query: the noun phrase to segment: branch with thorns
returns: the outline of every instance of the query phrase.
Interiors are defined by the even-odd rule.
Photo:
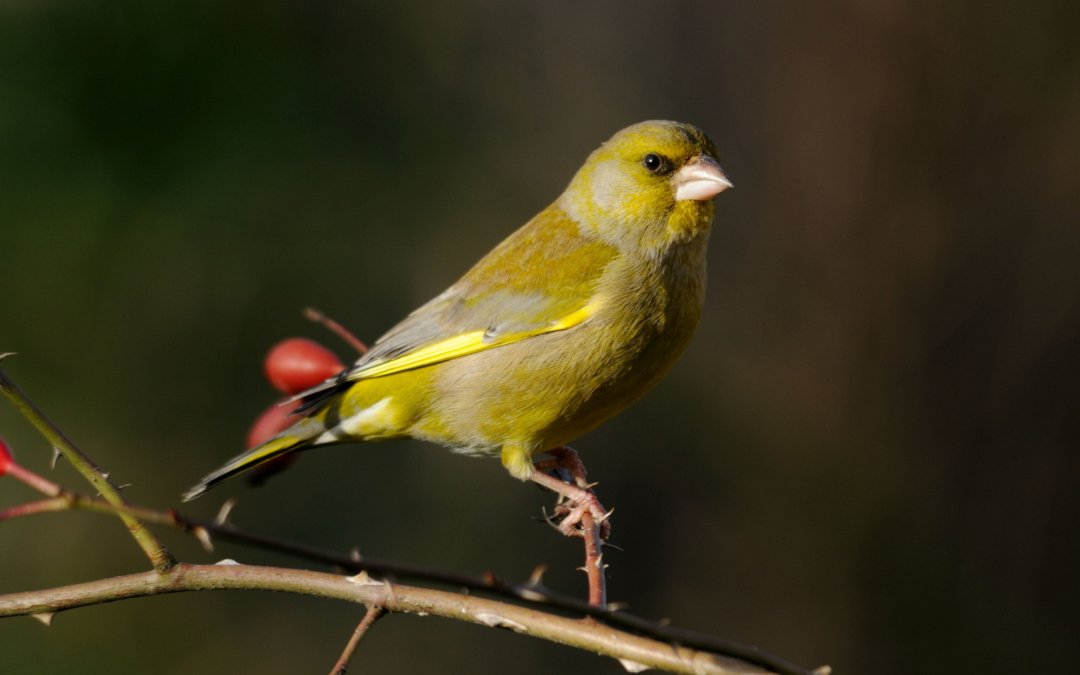
[[[16,463],[1,446],[0,475],[8,474],[45,495],[45,499],[15,506],[0,513],[0,521],[37,514],[82,509],[118,516],[149,559],[153,571],[51,589],[0,595],[0,617],[31,615],[49,625],[56,613],[79,607],[136,597],[186,591],[237,589],[283,591],[362,603],[369,609],[330,673],[342,675],[361,639],[384,612],[404,612],[445,617],[506,629],[614,657],[631,673],[651,667],[669,672],[718,674],[773,673],[780,675],[829,675],[828,665],[811,672],[748,646],[654,622],[626,613],[622,605],[610,605],[590,588],[590,603],[552,592],[541,585],[542,567],[524,585],[503,581],[490,572],[479,576],[409,564],[364,558],[355,552],[347,555],[240,530],[227,521],[235,501],[226,502],[214,522],[191,519],[174,510],[159,511],[131,505],[103,471],[80,451],[44,414],[0,367],[0,390],[45,438],[96,488],[100,496],[85,495],[64,488]],[[353,576],[248,565],[225,559],[214,565],[181,564],[145,525],[151,523],[191,533],[210,551],[214,537],[322,563]],[[601,523],[586,507],[571,524],[579,524],[588,551],[586,571],[602,585]],[[512,599],[515,604],[462,593],[390,583],[398,578],[440,583]],[[577,487],[587,491],[583,468],[579,472],[566,452],[554,460],[568,468]],[[563,617],[551,610],[571,613],[584,618]],[[561,513],[564,522],[574,514]],[[373,579],[370,574],[384,575],[382,580]]]

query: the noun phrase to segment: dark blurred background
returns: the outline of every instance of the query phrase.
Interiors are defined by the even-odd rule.
[[[692,347],[666,380],[628,413],[576,442],[606,505],[616,507],[610,593],[642,615],[753,644],[807,667],[830,663],[841,674],[1071,672],[1080,658],[1080,456],[1077,452],[1080,393],[1080,5],[1075,2],[775,1],[280,2],[8,2],[0,6],[0,351],[20,352],[4,366],[40,405],[143,506],[175,507],[180,491],[239,450],[249,423],[276,397],[259,372],[265,351],[284,336],[312,336],[353,358],[336,338],[299,316],[302,306],[316,305],[369,341],[456,279],[482,254],[556,197],[588,153],[622,126],[653,117],[691,122],[711,135],[737,188],[718,197],[706,311]],[[232,519],[243,527],[341,550],[521,579],[545,562],[551,588],[584,594],[580,547],[531,520],[551,498],[508,477],[497,461],[461,458],[424,443],[399,442],[315,451],[260,490],[234,480],[189,507],[207,517],[230,495],[241,499]],[[4,673],[321,673],[330,669],[363,608],[309,598],[232,591],[142,599],[61,614],[50,629],[26,617],[0,621]],[[396,616],[380,623],[358,654],[355,671],[392,673],[622,672],[616,661],[518,636],[437,619]],[[144,570],[147,561],[117,522],[76,512],[7,522],[0,533],[0,592],[29,590]],[[4,402],[0,430],[27,466],[48,473],[49,446]],[[186,561],[297,564],[282,557],[222,544],[210,555],[182,535],[163,534]],[[0,483],[0,508],[34,497],[11,479]],[[63,462],[52,475],[75,490],[86,484]]]

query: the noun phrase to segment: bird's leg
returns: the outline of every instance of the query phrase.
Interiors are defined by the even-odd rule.
[[[562,468],[567,470],[573,478],[576,485],[583,490],[589,491],[590,487],[586,478],[587,472],[577,452],[568,446],[563,446],[546,451],[555,459],[549,460],[543,460],[533,464],[538,470],[545,471]]]
[[[607,539],[610,533],[609,512],[605,512],[587,481],[585,469],[575,450],[565,446],[547,451],[555,459],[536,462],[530,476],[531,480],[556,492],[563,498],[569,499],[569,505],[558,504],[557,510],[566,514],[556,527],[566,535],[582,537],[585,542],[585,570],[589,580],[589,604],[601,606],[606,604],[606,581],[601,549],[603,539]],[[572,485],[546,473],[547,470],[567,469],[574,481]]]

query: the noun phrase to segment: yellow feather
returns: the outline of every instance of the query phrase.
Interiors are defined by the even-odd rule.
[[[373,365],[356,371],[350,378],[355,380],[376,378],[426,366],[512,343],[542,334],[569,329],[581,324],[594,315],[603,306],[603,298],[597,298],[580,309],[546,326],[525,332],[510,334],[489,342],[484,341],[485,331],[476,331],[455,336],[409,353],[395,359]]]

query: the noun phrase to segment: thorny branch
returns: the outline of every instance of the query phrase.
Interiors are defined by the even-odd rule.
[[[124,506],[128,503],[118,487],[109,480],[109,475],[85,455],[56,427],[21,389],[13,381],[0,366],[0,389],[13,404],[52,445],[62,455],[86,478],[108,503],[118,506]],[[121,519],[148,557],[156,571],[164,572],[176,564],[176,560],[160,540],[136,519],[127,514],[122,514]],[[0,361],[12,354],[0,354]]]
[[[147,572],[41,591],[0,596],[0,617],[54,612],[129,598],[197,590],[247,589],[288,592],[349,601],[384,607],[387,611],[439,616],[487,626],[503,628],[620,659],[627,668],[635,671],[650,667],[672,672],[705,675],[765,674],[769,671],[740,661],[626,633],[596,622],[577,620],[487,599],[430,589],[388,584],[373,580],[363,574],[351,577],[299,570],[241,565],[228,560],[216,565],[191,565],[183,562],[165,575]]]
[[[764,667],[783,675],[805,675],[805,670],[748,646],[650,621],[622,611],[620,605],[595,606],[572,597],[552,592],[541,585],[537,574],[528,584],[517,584],[503,580],[490,572],[482,576],[473,575],[408,563],[357,557],[241,530],[226,522],[205,521],[189,518],[174,510],[163,512],[131,506],[115,507],[101,500],[63,490],[61,496],[11,508],[0,513],[0,522],[14,517],[72,509],[83,509],[116,514],[122,509],[148,523],[168,526],[195,535],[206,547],[217,539],[291,555],[309,561],[322,563],[352,574],[363,572],[386,575],[394,578],[432,581],[470,590],[491,592],[531,604],[573,612],[661,640],[722,654]]]
[[[284,591],[357,601],[376,609],[437,615],[505,628],[612,656],[633,672],[646,666],[674,672],[715,673],[751,673],[774,672],[780,675],[827,675],[828,666],[809,672],[751,647],[649,621],[622,611],[615,605],[591,604],[549,591],[540,584],[540,567],[528,584],[507,583],[490,573],[476,576],[417,565],[342,555],[315,547],[239,530],[227,522],[229,503],[215,522],[190,519],[173,510],[158,511],[130,505],[102,472],[63,435],[0,369],[0,387],[19,409],[73,464],[86,468],[92,484],[112,487],[113,500],[105,489],[100,498],[75,493],[15,464],[8,473],[49,497],[0,512],[0,521],[34,514],[81,509],[113,514],[139,527],[131,531],[155,564],[156,571],[59,588],[0,596],[0,617],[30,614],[50,623],[54,612],[132,597],[184,591],[240,588]],[[345,577],[294,570],[248,566],[224,560],[216,566],[179,564],[143,523],[163,525],[193,534],[211,551],[213,537],[327,564],[357,575]],[[373,581],[367,573],[438,582],[508,596],[522,602],[564,610],[591,617],[583,621],[565,618],[543,611],[450,592],[390,585],[388,581]],[[364,633],[380,614],[369,611],[337,664],[343,668]],[[342,592],[341,581],[351,583],[350,592]],[[608,626],[616,626],[642,634],[634,635]],[[598,542],[598,525],[589,523]],[[383,590],[381,596],[370,591],[374,586]],[[172,561],[159,568],[160,560]],[[409,598],[422,598],[413,605]],[[355,592],[366,586],[369,592]]]

